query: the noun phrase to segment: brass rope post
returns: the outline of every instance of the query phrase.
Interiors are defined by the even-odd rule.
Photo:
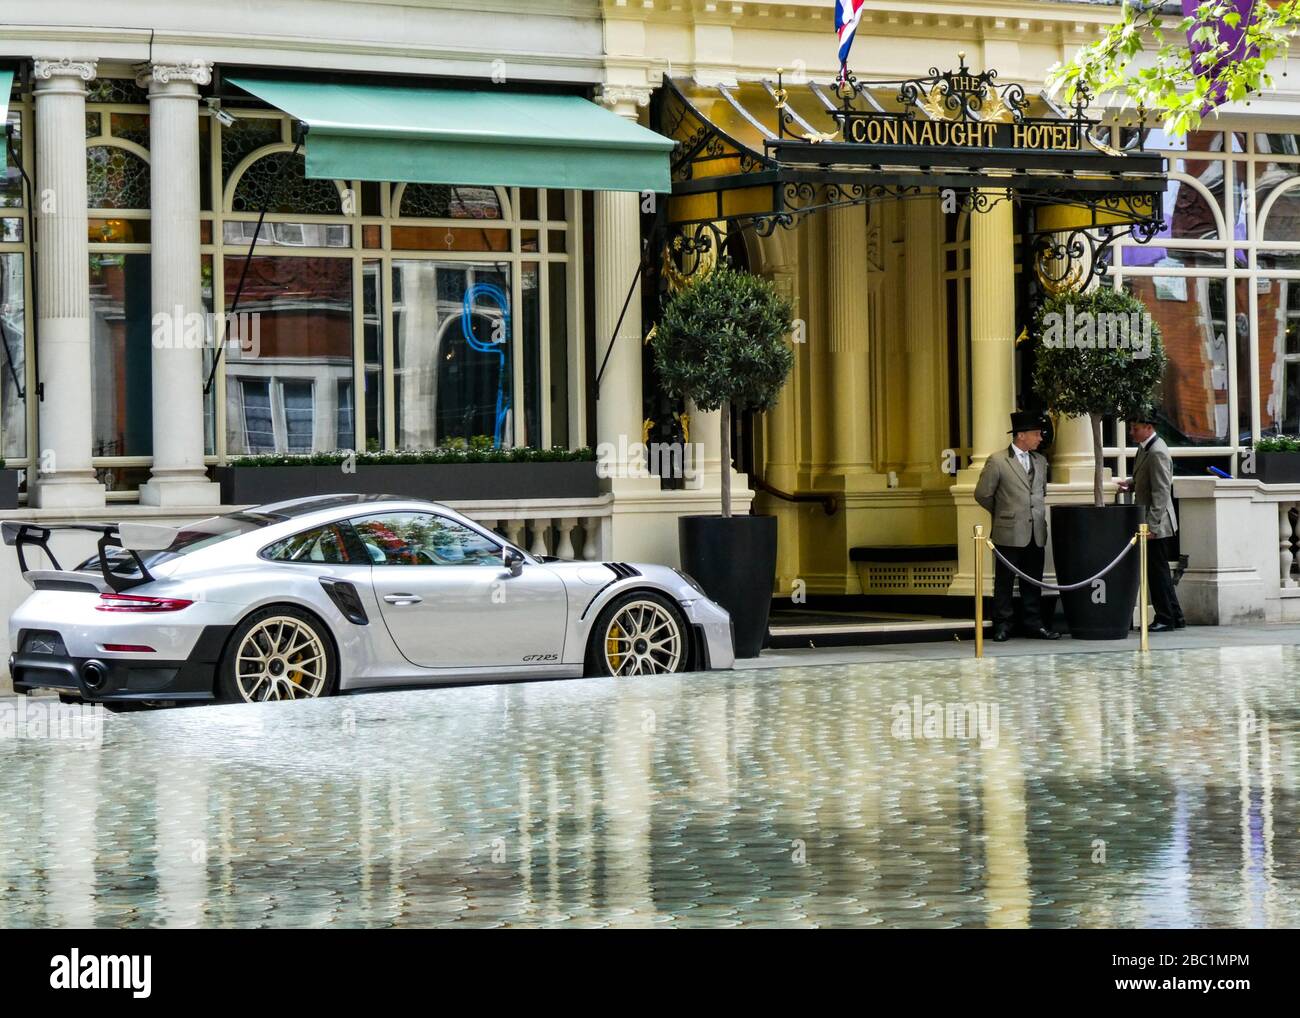
[[[1149,534],[1148,523],[1142,522],[1139,527],[1138,538],[1140,561],[1140,589],[1139,593],[1140,627],[1140,652],[1149,653],[1149,644],[1147,614],[1148,600],[1148,578],[1147,545]]]
[[[983,657],[983,602],[982,598],[983,580],[983,573],[984,529],[982,524],[975,524],[974,529],[974,613],[975,635],[975,655],[977,659]]]

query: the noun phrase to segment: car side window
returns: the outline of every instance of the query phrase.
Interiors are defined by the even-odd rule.
[[[352,524],[375,565],[442,565],[501,566],[501,548],[498,544],[455,521],[432,514],[412,512],[375,515],[353,519]]]
[[[295,535],[268,546],[262,553],[265,558],[283,562],[307,562],[333,564],[352,562],[341,528],[332,524]]]

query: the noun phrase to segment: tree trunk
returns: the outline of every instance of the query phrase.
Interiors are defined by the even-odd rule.
[[[723,401],[720,410],[721,439],[720,444],[720,461],[722,514],[723,518],[731,518],[731,496],[730,405],[728,401]]]
[[[1096,507],[1102,507],[1104,503],[1103,482],[1104,471],[1102,425],[1102,416],[1093,413],[1090,417],[1092,428],[1092,435],[1094,459],[1094,501]]]

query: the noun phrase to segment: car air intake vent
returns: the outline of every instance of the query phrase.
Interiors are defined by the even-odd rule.
[[[610,562],[605,564],[616,574],[619,579],[625,579],[641,575],[639,571],[633,567],[625,563]]]
[[[66,656],[65,646],[59,633],[52,631],[29,630],[24,632],[20,642],[20,651],[25,654],[47,654],[61,656]]]
[[[368,625],[368,617],[360,597],[354,585],[349,582],[328,577],[321,577],[319,581],[323,589],[343,615],[352,623],[358,625]]]

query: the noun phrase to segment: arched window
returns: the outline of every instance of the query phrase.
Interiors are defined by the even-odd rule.
[[[147,210],[150,205],[150,165],[144,158],[122,147],[111,145],[95,145],[87,147],[87,184],[88,208],[111,210]]]
[[[301,153],[295,156],[291,150],[272,152],[252,161],[239,176],[234,188],[230,205],[231,212],[260,213],[265,206],[267,212],[285,215],[343,215],[341,195],[338,187],[333,181],[307,178],[305,170],[305,159]]]

